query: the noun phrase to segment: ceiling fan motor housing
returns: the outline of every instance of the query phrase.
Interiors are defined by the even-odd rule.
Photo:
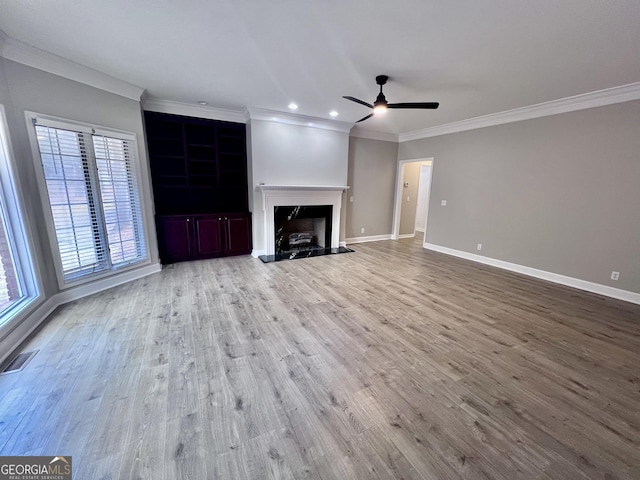
[[[387,81],[389,77],[386,75],[380,75],[376,76],[376,83],[381,86],[386,84]]]
[[[374,107],[378,106],[387,105],[387,102],[385,97],[383,93],[381,92],[380,92],[377,97],[375,102],[374,103]]]

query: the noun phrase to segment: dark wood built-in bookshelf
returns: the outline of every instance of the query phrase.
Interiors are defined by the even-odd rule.
[[[163,263],[201,258],[251,253],[251,222],[248,201],[246,139],[246,129],[244,124],[173,115],[153,112],[145,112],[145,123],[150,162],[156,213],[156,221],[161,259]]]

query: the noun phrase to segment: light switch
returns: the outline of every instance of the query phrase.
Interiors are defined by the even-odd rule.
[[[447,205],[447,201],[445,200],[441,200],[441,206],[445,206]]]

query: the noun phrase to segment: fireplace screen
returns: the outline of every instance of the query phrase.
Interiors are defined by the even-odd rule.
[[[312,206],[274,206],[275,234],[275,248],[276,254],[283,254],[329,248],[331,247],[332,209],[332,205],[316,205]]]

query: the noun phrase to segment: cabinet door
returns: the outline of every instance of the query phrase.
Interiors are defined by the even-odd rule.
[[[214,216],[194,216],[196,248],[196,256],[201,258],[206,257],[211,257],[221,255],[223,251],[222,235],[223,225],[222,217]]]
[[[226,245],[225,254],[230,255],[238,255],[251,253],[252,246],[251,231],[251,219],[249,215],[243,214],[239,214],[237,215],[228,215],[226,218]]]
[[[158,216],[156,220],[156,226],[157,230],[160,256],[162,263],[169,263],[189,258],[192,254],[191,241],[191,225],[189,217],[185,216]]]

